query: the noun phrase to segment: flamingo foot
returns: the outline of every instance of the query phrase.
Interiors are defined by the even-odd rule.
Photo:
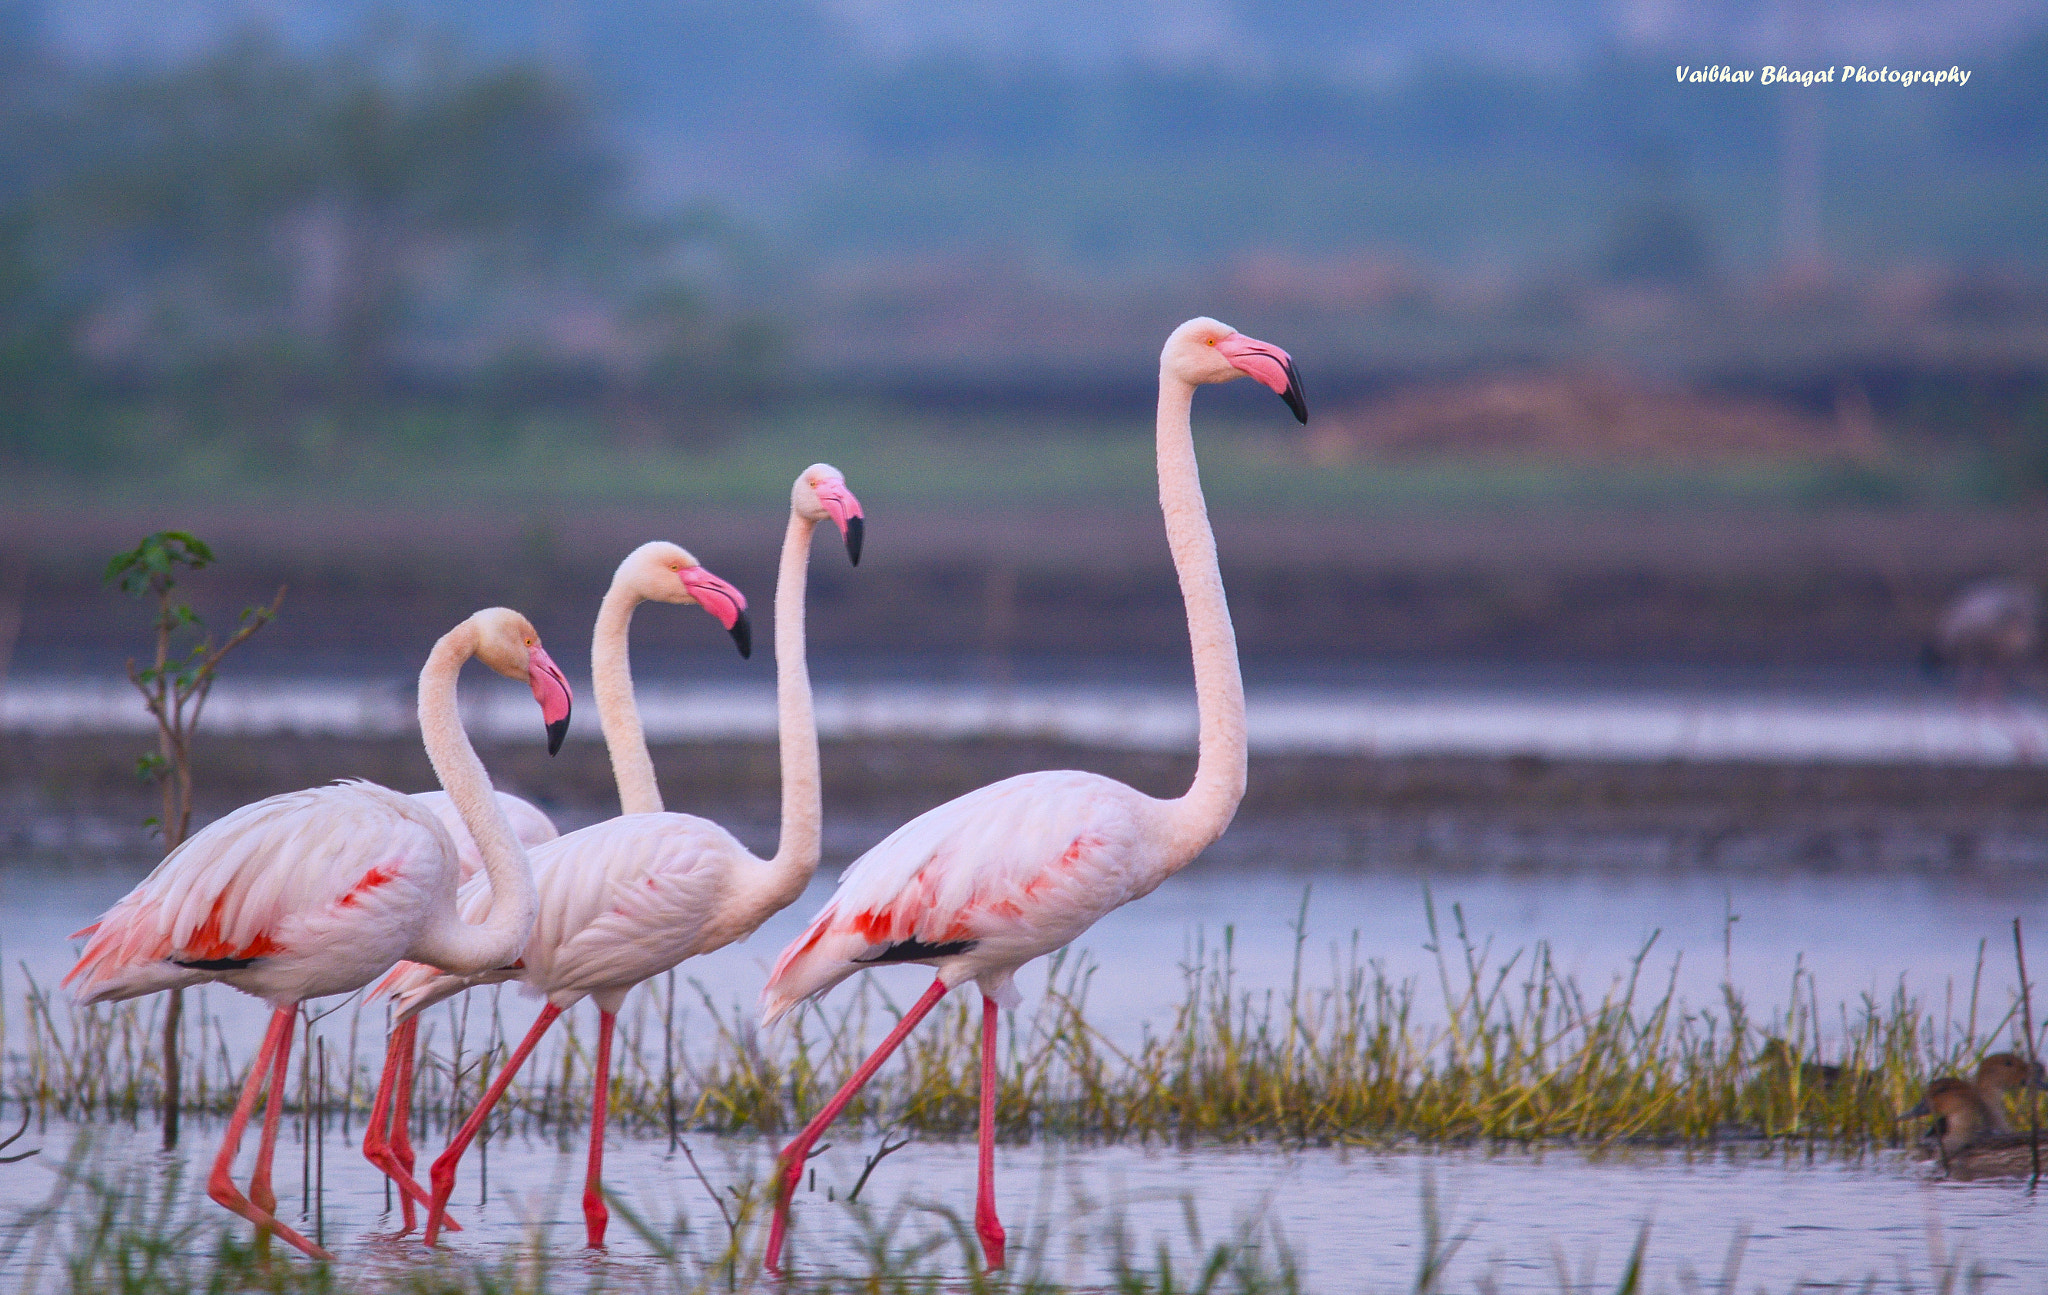
[[[992,1213],[984,1217],[976,1217],[976,1231],[981,1241],[986,1259],[986,1270],[992,1272],[1001,1270],[1005,1267],[1006,1244],[1006,1232],[996,1217]]]

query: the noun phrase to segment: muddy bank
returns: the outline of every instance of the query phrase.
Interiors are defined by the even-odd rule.
[[[1252,858],[1298,860],[1303,869],[1377,867],[1443,871],[1864,871],[2048,878],[2048,768],[1583,761],[1472,757],[1258,756],[1238,822],[1204,862],[1218,867]],[[915,812],[1004,776],[1046,767],[1095,769],[1153,794],[1178,794],[1192,774],[1192,757],[1027,741],[893,741],[826,742],[823,757],[828,809],[828,863],[845,862]],[[142,859],[152,853],[139,823],[156,810],[155,794],[135,778],[136,737],[13,737],[0,749],[0,848]],[[342,777],[362,777],[410,791],[434,785],[418,742],[400,739],[214,739],[203,744],[198,774],[201,821],[254,798]],[[658,745],[654,754],[668,805],[725,821],[756,849],[772,849],[777,808],[776,748],[765,742]],[[550,760],[534,743],[483,749],[500,785],[536,800],[566,828],[615,813],[610,769],[599,745],[577,743]]]
[[[1648,508],[1605,512],[1532,507],[1488,510],[1372,509],[1309,515],[1218,515],[1217,530],[1241,650],[1250,657],[1814,663],[1910,661],[1955,590],[1987,572],[2033,573],[2048,519],[2030,512]],[[18,509],[0,549],[0,567],[24,571],[18,667],[106,671],[145,645],[147,617],[98,581],[106,556],[157,525],[199,526],[223,560],[188,586],[217,624],[290,584],[284,616],[237,658],[237,668],[413,669],[437,634],[478,606],[498,602],[529,612],[562,661],[581,657],[598,597],[621,555],[649,537],[687,539],[702,560],[752,593],[764,630],[783,515],[775,509],[626,508],[393,511],[326,503],[275,511],[250,506]],[[811,625],[815,653],[1049,655],[1185,660],[1185,618],[1156,513],[1103,510],[885,508],[886,486],[874,493],[865,560],[857,573],[822,545],[813,569]],[[635,655],[722,647],[694,618],[644,614],[635,630]]]

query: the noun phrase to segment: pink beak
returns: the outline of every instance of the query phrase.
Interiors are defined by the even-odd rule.
[[[549,754],[557,753],[564,739],[569,723],[573,700],[571,689],[562,672],[540,645],[536,644],[529,651],[529,683],[536,701],[540,704],[549,740]]]
[[[1281,395],[1301,423],[1307,423],[1307,414],[1299,377],[1291,357],[1279,348],[1241,334],[1233,334],[1216,342],[1215,347],[1239,370]]]
[[[842,480],[820,484],[815,491],[820,503],[838,526],[846,544],[852,564],[857,566],[860,560],[864,536],[864,513],[858,501]]]
[[[680,575],[685,588],[695,601],[716,618],[732,636],[743,658],[751,656],[751,630],[746,614],[746,598],[735,586],[699,566],[685,568]]]

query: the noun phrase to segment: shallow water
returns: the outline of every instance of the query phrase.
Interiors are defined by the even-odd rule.
[[[1724,982],[1743,994],[1753,1011],[1787,1006],[1796,970],[1806,977],[1797,991],[1831,1015],[1836,1004],[1888,998],[1901,983],[1940,1012],[1946,1000],[1963,1016],[1974,981],[1987,1018],[2003,1011],[2016,984],[2011,953],[2011,920],[2040,915],[2048,878],[2032,873],[1937,879],[1826,873],[1673,875],[1664,871],[1443,876],[1294,867],[1277,836],[1262,863],[1194,868],[1098,923],[1073,948],[1098,968],[1088,985],[1088,1019],[1114,1041],[1130,1042],[1148,1022],[1165,1025],[1186,995],[1183,967],[1228,942],[1240,989],[1285,991],[1294,973],[1297,923],[1307,909],[1301,944],[1304,985],[1332,984],[1334,964],[1353,953],[1380,964],[1392,980],[1416,980],[1418,1023],[1444,1019],[1427,904],[1435,905],[1438,942],[1458,965],[1457,923],[1498,962],[1543,940],[1556,967],[1596,995],[1627,974],[1641,951],[1648,998],[1659,998],[1668,980],[1690,1007],[1719,1009]],[[88,924],[134,883],[140,871],[18,862],[0,870],[0,978],[12,1011],[26,972],[53,986],[75,957],[68,934]],[[682,966],[720,1008],[750,1009],[776,955],[829,896],[834,881],[821,874],[800,901],[772,918],[750,939]],[[231,1046],[254,1048],[267,1010],[239,994],[213,986],[193,1006],[222,1020]],[[869,973],[901,1005],[917,997],[930,973],[900,966]],[[524,1031],[537,1007],[510,990],[501,1002],[507,1030]],[[686,1039],[702,1039],[706,1015],[686,989],[679,1027]],[[1045,988],[1048,964],[1041,959],[1018,976],[1028,1006]],[[363,1027],[363,1056],[369,1056],[382,1007],[372,1007]],[[346,1033],[346,1007],[322,1028],[331,1036]],[[621,1028],[635,1024],[630,999]]]
[[[1271,1246],[1276,1235],[1301,1264],[1307,1290],[1400,1290],[1411,1283],[1424,1251],[1424,1192],[1432,1191],[1445,1236],[1464,1239],[1449,1264],[1446,1289],[1466,1289],[1486,1277],[1501,1291],[1559,1291],[1561,1261],[1572,1289],[1614,1289],[1640,1228],[1650,1226],[1646,1289],[1677,1290],[1686,1271],[1716,1282],[1734,1246],[1741,1246],[1738,1288],[1854,1285],[1869,1277],[1934,1287],[1942,1261],[1977,1262],[1999,1290],[2032,1291],[2048,1285],[2048,1248],[2039,1245],[2044,1205],[2018,1182],[1945,1183],[1899,1152],[1840,1159],[1760,1151],[1584,1153],[1561,1148],[1527,1152],[1036,1145],[998,1148],[998,1203],[1012,1241],[1012,1264],[1072,1283],[1103,1280],[1120,1224],[1146,1264],[1162,1241],[1180,1258],[1196,1250],[1187,1203],[1210,1245],[1248,1225]],[[662,1263],[615,1206],[605,1259],[586,1258],[581,1210],[582,1140],[515,1137],[490,1144],[487,1165],[465,1160],[454,1206],[464,1231],[448,1240],[454,1253],[488,1262],[511,1256],[537,1236],[569,1275],[595,1267],[644,1276]],[[415,1262],[416,1245],[394,1240],[381,1179],[331,1127],[314,1208],[306,1206],[304,1145],[289,1128],[277,1159],[282,1218],[318,1232],[346,1264],[394,1267]],[[937,1210],[972,1219],[975,1150],[971,1143],[917,1142],[881,1162],[862,1196],[875,1224],[891,1225],[898,1246],[945,1229]],[[725,1233],[704,1187],[664,1139],[611,1139],[606,1158],[609,1190],[664,1239],[683,1224],[682,1248],[714,1249]],[[863,1225],[841,1200],[877,1144],[874,1133],[845,1131],[815,1163],[815,1189],[798,1194],[792,1263],[860,1271]],[[138,1196],[175,1164],[196,1212],[215,1210],[197,1191],[219,1127],[199,1125],[176,1158],[162,1158],[148,1133],[95,1129],[90,1171]],[[757,1139],[688,1138],[712,1187],[760,1180],[774,1147]],[[57,1165],[28,1162],[0,1177],[0,1219],[53,1191]],[[75,1131],[54,1127],[40,1135],[51,1160],[63,1155]],[[956,1245],[944,1244],[927,1264],[947,1273],[965,1268]],[[0,1278],[29,1279],[26,1253],[17,1253]]]
[[[1964,1018],[1974,983],[1982,1024],[2003,1012],[2012,992],[2011,919],[2044,929],[2048,840],[1988,835],[1968,849],[1992,863],[1929,874],[1920,849],[1856,826],[1774,835],[1766,824],[1718,869],[1671,836],[1619,829],[1501,844],[1475,835],[1503,829],[1449,816],[1423,825],[1441,868],[1422,869],[1335,820],[1241,823],[1226,840],[1228,864],[1204,862],[1093,928],[1074,951],[1099,969],[1089,984],[1089,1019],[1117,1042],[1166,1023],[1184,996],[1183,967],[1228,940],[1239,988],[1285,992],[1301,948],[1307,985],[1328,984],[1332,959],[1356,954],[1417,985],[1417,1021],[1442,1019],[1426,895],[1439,919],[1434,939],[1456,957],[1458,923],[1499,962],[1544,940],[1557,967],[1599,994],[1643,952],[1648,997],[1660,997],[1668,976],[1687,1005],[1718,1008],[1724,982],[1761,1013],[1807,997],[1824,1013],[1907,985],[1938,1018]],[[2008,1183],[1943,1184],[1897,1153],[1811,1160],[1749,1150],[1722,1153],[1225,1148],[1181,1149],[1041,1143],[1001,1149],[998,1180],[1012,1237],[1056,1278],[1099,1279],[1109,1250],[1100,1233],[1120,1211],[1149,1254],[1155,1234],[1188,1248],[1181,1196],[1192,1186],[1211,1241],[1245,1218],[1269,1220],[1299,1253],[1314,1290],[1406,1288],[1421,1254],[1423,1184],[1433,1182],[1447,1229],[1470,1236],[1452,1261],[1452,1290],[1489,1278],[1502,1290],[1613,1289],[1639,1226],[1651,1222],[1650,1289],[1675,1289],[1686,1265],[1712,1283],[1738,1237],[1747,1286],[1910,1277],[1930,1288],[1943,1255],[1974,1255],[2011,1290],[2048,1289],[2038,1205]],[[1543,704],[1579,708],[1580,729],[1554,708],[1519,729],[1499,726],[1519,711],[1466,691],[1494,749],[1543,749],[1578,732],[1579,753],[1666,754],[1679,731],[1695,753],[1716,729],[1704,717],[1749,708],[1721,753],[1809,750],[1859,731],[1862,753],[1898,752],[1842,718],[1851,706],[1907,724],[1943,705],[1949,714],[1906,746],[1945,759],[2012,759],[2020,748],[1985,737],[1987,717],[1914,697],[1791,698],[1768,724],[1750,694],[1707,690],[1679,703],[1680,730],[1573,695]],[[52,985],[75,955],[68,934],[94,919],[147,869],[43,854],[0,861],[0,1048],[18,1048],[24,971]],[[486,1204],[475,1205],[482,1174],[465,1171],[462,1249],[476,1255],[509,1250],[543,1227],[551,1250],[580,1270],[582,1140],[515,1137],[492,1144]],[[328,1127],[319,1200],[326,1235],[358,1262],[410,1263],[407,1245],[382,1243],[384,1189],[337,1124]],[[663,1139],[614,1137],[607,1179],[633,1208],[663,1228],[681,1214],[702,1230],[714,1219],[705,1191]],[[923,1201],[964,1214],[972,1209],[973,1146],[928,1141],[885,1160],[870,1190],[880,1211]],[[751,1005],[775,955],[831,892],[826,876],[746,943],[684,966],[719,1007]],[[821,707],[829,724],[936,723],[1003,699],[943,704],[934,693],[871,691]],[[284,726],[405,722],[406,694],[391,691],[315,715],[284,695],[247,697],[243,721]],[[1061,710],[1145,739],[1180,744],[1193,723],[1160,688],[1152,712],[1121,694]],[[31,1132],[44,1157],[0,1170],[0,1220],[47,1194],[76,1130],[58,1124]],[[842,1206],[807,1196],[797,1256],[850,1266],[856,1230]],[[1290,723],[1335,749],[1398,749],[1389,728],[1361,730],[1321,692]],[[254,1051],[265,1009],[217,987],[201,994],[192,1015],[214,1017],[237,1063]],[[773,1149],[755,1140],[698,1137],[691,1140],[716,1185],[760,1176]],[[150,1132],[94,1129],[93,1170],[163,1172]],[[649,691],[649,716],[727,714],[735,732],[761,730],[760,697],[727,694],[728,713]],[[847,1135],[819,1161],[819,1189],[851,1185],[876,1135]],[[199,1124],[178,1157],[193,1193],[218,1127]],[[644,1273],[650,1249],[615,1218],[612,1261]],[[280,1187],[295,1211],[303,1152],[292,1125],[280,1161]],[[870,973],[901,1004],[924,987],[920,968]],[[706,1015],[686,990],[679,1024],[686,1041],[703,1042]],[[351,1006],[318,1026],[339,1061],[348,1041]],[[1395,688],[1368,700],[1375,724],[1417,700]],[[534,1007],[510,992],[502,996],[505,1029],[523,1031]],[[357,1061],[371,1064],[382,1010],[361,1017]],[[1431,734],[1465,732],[1440,697],[1426,706]],[[644,1013],[645,989],[627,1005],[622,1030],[658,1028]],[[1285,714],[1282,690],[1254,697],[1253,716]],[[1019,977],[1028,1005],[1045,983],[1042,962]],[[507,713],[524,734],[532,719],[522,693]],[[216,719],[244,704],[223,687]],[[1023,686],[1002,703],[1029,718]],[[904,1228],[934,1227],[934,1216],[912,1211]],[[430,1023],[445,1042],[453,1008]],[[595,1013],[576,1012],[587,1040]]]

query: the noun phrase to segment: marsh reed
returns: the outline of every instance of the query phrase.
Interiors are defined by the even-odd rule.
[[[1896,1121],[1932,1075],[1964,1071],[1997,1046],[2021,1047],[2018,1005],[1983,1001],[1983,950],[1966,998],[1952,986],[1937,1008],[1907,991],[1821,1008],[1810,975],[1794,964],[1783,1005],[1760,1013],[1726,985],[1716,1003],[1682,1003],[1675,990],[1677,963],[1657,964],[1655,937],[1602,989],[1559,971],[1545,942],[1501,956],[1467,932],[1461,910],[1427,907],[1436,978],[1395,980],[1353,940],[1330,950],[1327,973],[1310,973],[1306,895],[1297,925],[1294,971],[1285,989],[1247,988],[1237,980],[1233,932],[1191,951],[1173,1018],[1119,1044],[1089,1022],[1088,995],[1099,968],[1084,955],[1058,955],[1042,997],[1006,1017],[997,1116],[1003,1138],[1186,1139],[1304,1143],[1427,1141],[1703,1142],[1769,1137],[1850,1146],[1897,1141],[1910,1132]],[[863,977],[772,1040],[754,1029],[751,1003],[722,1002],[704,984],[672,974],[638,991],[622,1016],[611,1095],[612,1120],[642,1135],[784,1131],[825,1100],[901,1010],[879,978]],[[46,1119],[135,1122],[157,1096],[154,1001],[82,1010],[30,979],[1,1038],[0,1100]],[[971,1132],[976,1112],[977,1006],[964,991],[935,1012],[851,1108],[853,1118],[901,1131],[950,1136]],[[510,1050],[499,991],[476,991],[428,1014],[415,1108],[425,1136],[467,1110]],[[290,1108],[303,1123],[353,1125],[366,1112],[380,1057],[386,1009],[347,1003],[310,1018]],[[488,1130],[567,1131],[587,1116],[590,1023],[571,1013],[513,1087]],[[186,1063],[188,1111],[221,1115],[231,1104],[246,1061],[202,1002]]]

